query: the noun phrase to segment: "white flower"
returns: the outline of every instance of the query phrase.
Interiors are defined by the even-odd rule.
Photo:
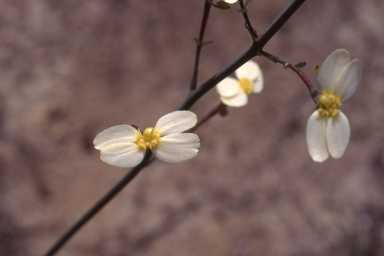
[[[181,133],[195,126],[197,122],[197,117],[193,112],[187,111],[174,111],[160,118],[157,122],[154,128],[150,127],[145,129],[143,133],[130,125],[120,125],[109,128],[103,131],[97,135],[93,142],[96,149],[101,150],[100,155],[101,160],[111,165],[119,167],[133,167],[141,163],[145,155],[146,150],[150,149],[156,158],[161,161],[167,163],[178,163],[192,158],[197,155],[200,144],[200,139],[196,134],[188,133]]]
[[[350,61],[350,57],[349,52],[344,49],[335,50],[330,56],[328,56],[321,67],[319,74],[317,78],[317,83],[320,91],[318,108],[310,117],[307,124],[307,142],[309,153],[313,160],[317,162],[323,162],[328,158],[329,154],[334,158],[340,158],[344,153],[349,142],[350,136],[350,126],[347,118],[337,107],[351,98],[356,92],[362,80],[363,64],[360,60],[356,59]]]
[[[229,4],[232,4],[237,2],[237,0],[222,0],[225,2]]]
[[[257,63],[251,60],[245,63],[245,64],[235,71],[235,74],[238,79],[236,79],[229,77],[225,78],[224,80],[217,84],[217,91],[220,96],[221,101],[227,106],[236,107],[240,107],[246,105],[248,101],[248,96],[252,93],[260,93],[263,88],[263,76],[260,68]]]

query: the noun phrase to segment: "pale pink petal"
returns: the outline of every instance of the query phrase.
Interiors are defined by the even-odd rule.
[[[347,63],[349,62],[350,58],[349,52],[344,49],[339,49],[330,54],[324,62],[321,67],[319,74],[317,78],[317,82],[320,92],[326,90],[331,92],[335,92],[336,80],[338,76]]]
[[[229,77],[227,77],[219,83],[217,84],[216,88],[219,95],[225,97],[231,97],[237,94],[241,89],[237,80],[233,78]]]
[[[189,133],[174,133],[161,138],[160,142],[157,148],[152,151],[156,158],[162,162],[167,163],[178,163],[192,158],[196,156],[198,152],[200,145],[200,141],[199,137],[195,134]]]
[[[326,139],[327,118],[321,116],[317,110],[310,116],[310,117],[307,123],[306,133],[306,137],[308,149],[310,155],[315,162],[322,162],[326,160],[329,156],[327,148]]]
[[[349,142],[350,136],[350,126],[347,118],[341,111],[336,117],[330,118],[329,122],[327,126],[327,143],[329,152],[332,157],[337,159],[341,157],[344,153]]]
[[[161,136],[163,136],[167,135],[171,133],[179,133],[187,130],[195,126],[197,122],[197,117],[193,112],[189,111],[174,111],[160,118],[156,124],[155,128],[160,132]]]
[[[360,60],[356,59],[355,59],[349,63],[343,69],[337,79],[335,92],[341,97],[342,102],[344,102],[350,99],[356,92],[360,84],[361,84],[363,71],[363,64]]]

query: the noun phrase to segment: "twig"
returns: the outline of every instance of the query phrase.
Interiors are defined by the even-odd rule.
[[[214,3],[210,0],[206,0],[209,4],[217,8],[220,8],[220,6]]]
[[[145,167],[151,155],[151,151],[148,150],[142,162],[137,166],[131,169],[123,178],[92,207],[60,237],[44,255],[45,256],[52,256],[81,228],[97,213],[116,195]]]
[[[221,102],[219,101],[217,105],[209,112],[208,113],[205,117],[200,120],[199,121],[195,126],[190,129],[186,131],[188,133],[193,132],[198,129],[201,125],[205,123],[214,116],[219,113],[220,108],[221,106]]]
[[[196,41],[197,45],[195,59],[194,69],[192,77],[190,83],[190,91],[192,91],[196,89],[198,72],[199,62],[201,50],[204,45],[203,43],[203,39],[210,11],[211,7],[211,4],[206,0],[204,6],[204,12],[201,24],[200,32],[199,37]]]
[[[309,91],[310,95],[316,104],[317,106],[318,104],[318,98],[317,96],[319,93],[308,78],[306,76],[298,67],[291,63],[289,63],[273,55],[262,50],[261,49],[260,54],[260,55],[265,57],[273,62],[282,64],[286,68],[288,68],[294,71],[302,80],[307,87]]]
[[[259,43],[260,43],[262,49],[265,45],[289,19],[298,9],[305,1],[306,0],[293,0],[280,14],[270,25],[263,33],[260,37]]]
[[[241,11],[245,20],[245,25],[247,29],[251,35],[254,41],[258,39],[258,36],[256,31],[253,27],[248,16],[247,9],[244,4],[244,0],[239,0],[239,3],[241,8],[240,13]]]
[[[289,19],[299,8],[306,0],[293,0],[272,23],[264,32],[258,40],[254,41],[250,48],[249,48],[241,55],[231,63],[212,77],[202,85],[188,95],[187,99],[180,105],[179,110],[188,110],[193,104],[218,83],[228,76],[245,63],[245,62],[258,55],[265,45],[277,32]]]

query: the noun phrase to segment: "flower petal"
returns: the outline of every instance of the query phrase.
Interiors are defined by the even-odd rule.
[[[100,155],[101,160],[106,163],[118,167],[127,168],[136,166],[141,163],[145,155],[145,151],[139,150],[138,146],[134,143],[116,143],[106,147],[101,150]]]
[[[195,134],[189,133],[174,133],[161,138],[160,142],[157,148],[152,151],[156,158],[161,161],[165,163],[178,163],[192,158],[196,156],[198,152],[198,148],[200,147],[200,141],[199,137]]]
[[[241,90],[238,82],[236,79],[229,77],[227,77],[219,83],[217,84],[216,88],[219,95],[225,97],[231,97],[237,94],[239,90]]]
[[[109,128],[103,131],[96,136],[93,142],[96,149],[101,150],[106,147],[112,145],[116,143],[133,143],[135,139],[135,136],[140,132],[133,127],[129,125],[118,125]]]
[[[140,151],[138,147],[134,142],[136,136],[139,132],[133,127],[129,125],[119,125],[107,129],[103,131],[97,135],[93,142],[96,149],[101,150],[100,155],[101,160],[109,164],[114,166],[127,168],[132,167],[137,165],[143,160],[145,153],[144,151]]]
[[[326,160],[329,156],[327,148],[326,138],[327,118],[321,116],[317,110],[310,116],[310,117],[307,123],[306,133],[306,137],[308,149],[310,155],[315,162],[322,162]]]
[[[197,122],[197,117],[193,112],[189,111],[174,111],[160,118],[157,122],[155,127],[160,133],[162,137],[171,133],[179,133],[187,130],[195,126]]]
[[[248,61],[235,71],[235,74],[238,79],[244,78],[248,78],[251,81],[256,81],[260,76],[262,72],[258,64],[255,62],[251,60],[249,61]]]
[[[331,92],[335,92],[336,80],[338,76],[344,67],[349,62],[350,58],[349,52],[344,49],[338,49],[331,53],[326,59],[321,66],[319,74],[317,78],[317,82],[320,92],[326,90]]]
[[[350,126],[347,117],[341,112],[336,116],[330,119],[327,128],[327,143],[329,152],[332,157],[337,159],[341,157],[344,153],[349,142],[350,136]]]
[[[229,4],[232,4],[237,2],[237,0],[222,0],[225,2]]]
[[[263,89],[264,81],[262,73],[260,71],[259,77],[254,80],[253,93],[260,93]]]
[[[232,107],[240,107],[246,105],[248,102],[248,97],[241,89],[235,96],[231,97],[220,97],[221,101],[226,105]]]
[[[341,98],[342,102],[344,102],[350,99],[356,92],[360,84],[361,84],[363,71],[363,64],[360,60],[356,59],[355,59],[349,63],[343,69],[339,75],[336,82],[336,87],[335,91]]]

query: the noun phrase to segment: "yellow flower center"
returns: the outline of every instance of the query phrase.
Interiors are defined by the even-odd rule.
[[[248,96],[253,92],[253,88],[254,84],[247,78],[242,78],[238,80],[239,85],[240,87]]]
[[[333,93],[325,91],[323,91],[319,96],[319,106],[318,110],[321,115],[327,117],[333,117],[337,115],[340,111],[337,107],[342,105],[340,96],[337,95]]]
[[[136,143],[139,149],[144,151],[148,149],[152,149],[150,150],[156,149],[160,141],[160,132],[155,128],[149,127],[144,130],[144,133],[141,133],[140,129],[135,139],[135,143]]]

